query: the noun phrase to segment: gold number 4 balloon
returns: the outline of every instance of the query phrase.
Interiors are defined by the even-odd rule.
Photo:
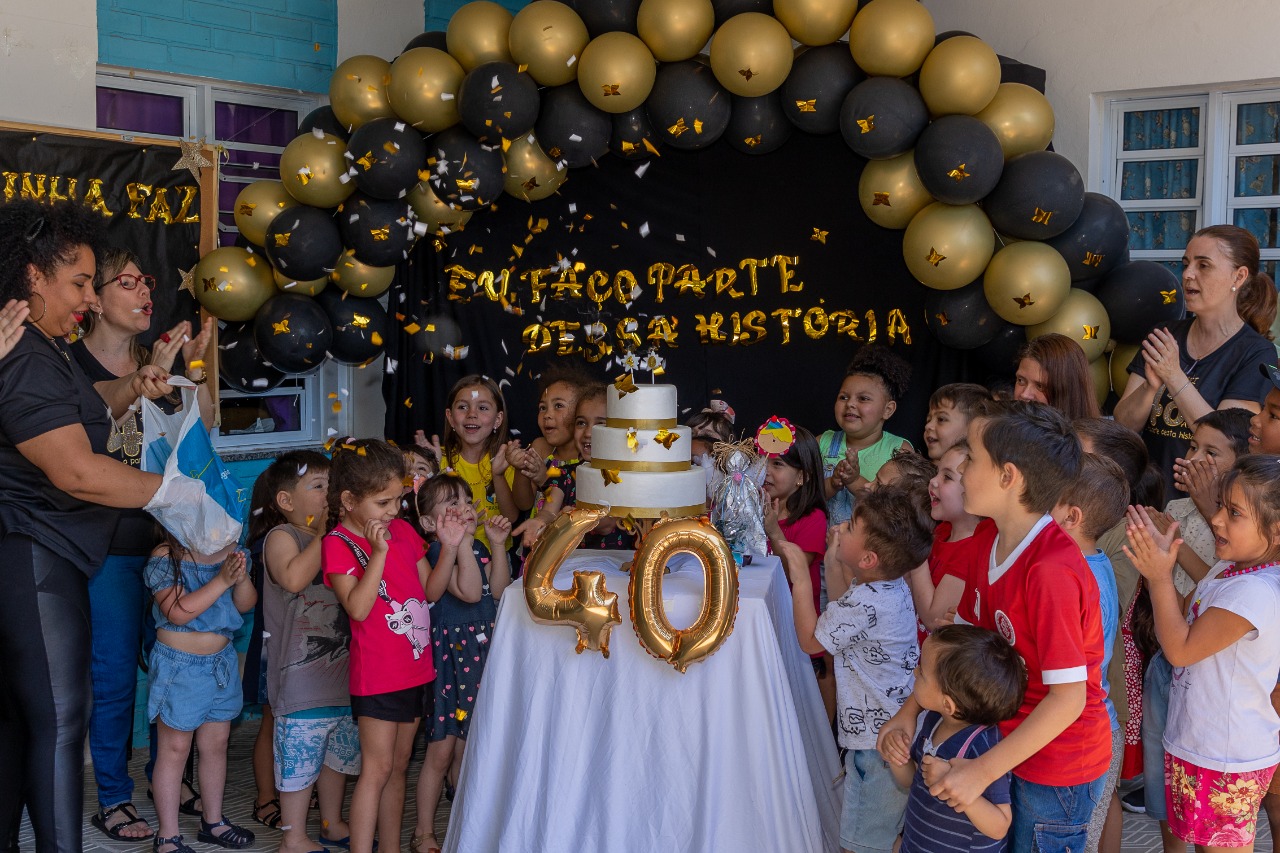
[[[527,604],[532,617],[537,622],[545,624],[570,624],[578,630],[577,653],[589,648],[609,657],[609,637],[612,627],[621,623],[616,594],[607,592],[604,576],[600,571],[575,571],[572,590],[562,590],[554,587],[554,577],[561,564],[585,536],[606,514],[604,510],[575,509],[562,514],[542,533],[526,559],[524,573],[524,586]]]
[[[631,620],[642,645],[653,655],[670,663],[683,673],[691,665],[716,651],[732,631],[738,607],[738,570],[729,547],[721,535],[703,519],[674,519],[659,521],[641,543],[633,561],[629,588]],[[612,627],[620,622],[616,593],[607,592],[601,571],[575,571],[571,590],[556,589],[553,581],[558,568],[591,529],[606,515],[606,511],[581,508],[562,513],[541,535],[525,562],[524,586],[527,605],[536,623],[573,625],[578,633],[577,653],[589,648],[609,657],[609,638]],[[680,551],[694,554],[704,571],[705,591],[699,616],[688,629],[675,629],[666,618],[661,595],[661,579],[668,559]]]
[[[702,518],[659,521],[642,541],[634,558],[629,587],[631,621],[642,645],[653,655],[670,663],[683,673],[692,664],[714,653],[732,632],[738,605],[738,570],[731,551],[721,534]],[[688,629],[674,629],[666,617],[661,594],[662,576],[668,559],[678,552],[692,553],[699,561],[704,572],[705,591],[699,616]]]

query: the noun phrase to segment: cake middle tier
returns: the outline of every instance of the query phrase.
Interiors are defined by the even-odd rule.
[[[682,471],[654,472],[624,471],[609,468],[602,460],[594,459],[576,468],[575,475],[577,505],[589,508],[609,508],[609,514],[616,517],[659,518],[664,512],[673,517],[699,516],[706,511],[706,474],[704,469],[688,467]]]
[[[667,472],[680,471],[689,468],[691,456],[691,431],[689,427],[678,426],[663,430],[635,429],[636,447],[633,451],[628,440],[629,429],[603,426],[593,427],[591,439],[591,455],[596,467],[622,471]],[[665,434],[665,444],[657,440],[660,434]]]

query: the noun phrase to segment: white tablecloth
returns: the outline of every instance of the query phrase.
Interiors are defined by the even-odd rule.
[[[810,663],[795,638],[789,590],[780,563],[773,557],[741,571],[740,606],[734,630],[719,651],[681,673],[642,649],[627,616],[627,575],[618,569],[631,552],[579,552],[560,568],[557,585],[567,588],[572,570],[603,570],[609,590],[618,593],[622,623],[612,629],[610,659],[593,652],[575,653],[576,632],[570,627],[535,624],[528,613],[521,584],[513,583],[502,599],[493,643],[476,706],[444,848],[447,853],[485,853],[489,851],[577,851],[823,853],[839,850],[840,770],[837,753]],[[703,585],[701,570],[688,554],[674,556],[662,588],[669,620],[679,628],[696,619]]]

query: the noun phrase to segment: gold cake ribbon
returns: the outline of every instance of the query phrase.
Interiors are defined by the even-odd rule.
[[[642,419],[606,418],[606,427],[625,429],[629,428],[642,429],[669,429],[677,426],[677,419],[673,418],[667,419]]]
[[[688,470],[692,467],[690,461],[660,462],[593,458],[592,463],[593,468],[597,466],[614,470],[623,471],[650,472],[674,472]]]
[[[610,516],[624,518],[628,516],[636,518],[659,518],[664,513],[673,518],[698,516],[706,513],[706,503],[681,507],[634,507],[614,505],[609,506],[589,503],[579,500],[576,505],[579,508],[606,511]]]

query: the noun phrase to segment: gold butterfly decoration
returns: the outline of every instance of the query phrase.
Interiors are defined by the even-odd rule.
[[[1099,267],[1105,256],[1105,254],[1100,253],[1096,254],[1090,251],[1086,251],[1083,263],[1088,266]]]
[[[810,238],[812,241],[822,243],[824,246],[826,243],[826,239],[829,233],[828,231],[813,227],[813,232]]]
[[[891,206],[890,197],[890,192],[873,192],[873,206],[877,206],[881,205],[886,206]]]
[[[1176,303],[1177,291],[1175,288],[1175,290],[1163,291],[1159,291],[1162,298],[1162,304],[1167,305]]]
[[[665,429],[661,429],[654,435],[654,441],[660,444],[666,449],[670,449],[672,444],[680,438],[679,433]]]
[[[875,115],[871,114],[864,119],[857,119],[856,123],[860,130],[861,135],[871,132],[875,127]]]
[[[928,263],[936,267],[944,260],[946,259],[946,256],[937,252],[935,248],[931,247],[930,251],[926,259]]]
[[[738,73],[745,78],[748,83],[754,75],[755,77],[757,73],[753,71],[749,68],[739,69]]]
[[[682,116],[680,119],[666,130],[673,136],[678,137],[689,130],[689,128]]]
[[[1031,218],[1032,222],[1044,225],[1049,225],[1052,216],[1055,211],[1046,211],[1036,206],[1033,216]]]
[[[633,374],[625,374],[616,378],[614,385],[620,399],[630,393],[635,392],[639,389],[634,382]]]
[[[800,100],[794,101],[799,112],[816,112],[816,99],[810,99],[808,100]]]
[[[1020,309],[1032,306],[1036,304],[1032,298],[1030,293],[1027,293],[1020,297],[1013,297],[1013,301],[1017,303]]]
[[[749,147],[753,148],[762,143],[762,134],[757,134],[756,136],[744,138],[743,142]]]
[[[1083,326],[1083,340],[1097,340],[1098,338],[1099,326],[1092,326],[1085,324]]]
[[[604,97],[615,96],[620,96],[620,84],[602,84],[603,95]]]
[[[612,484],[621,484],[621,479],[619,470],[613,469],[600,469],[600,471],[605,488],[606,487]]]
[[[636,428],[632,427],[627,429],[627,441],[629,449],[634,453],[638,451],[639,441]]]
[[[935,317],[938,321],[939,325],[944,327],[948,325],[950,322],[948,315],[944,312],[935,314]]]
[[[958,167],[947,172],[947,176],[952,178],[958,182],[960,182],[971,175],[966,168],[967,164],[963,163],[958,166]]]
[[[284,320],[272,323],[273,331],[273,335],[288,334],[292,333],[289,327],[289,319],[285,318]]]
[[[284,247],[289,245],[291,234],[291,233],[279,233],[274,235],[275,243],[277,247]]]
[[[371,317],[357,313],[353,313],[351,323],[354,327],[362,329],[367,328],[371,321]]]
[[[251,216],[257,205],[256,203],[242,202],[238,207],[237,213],[243,216]]]

